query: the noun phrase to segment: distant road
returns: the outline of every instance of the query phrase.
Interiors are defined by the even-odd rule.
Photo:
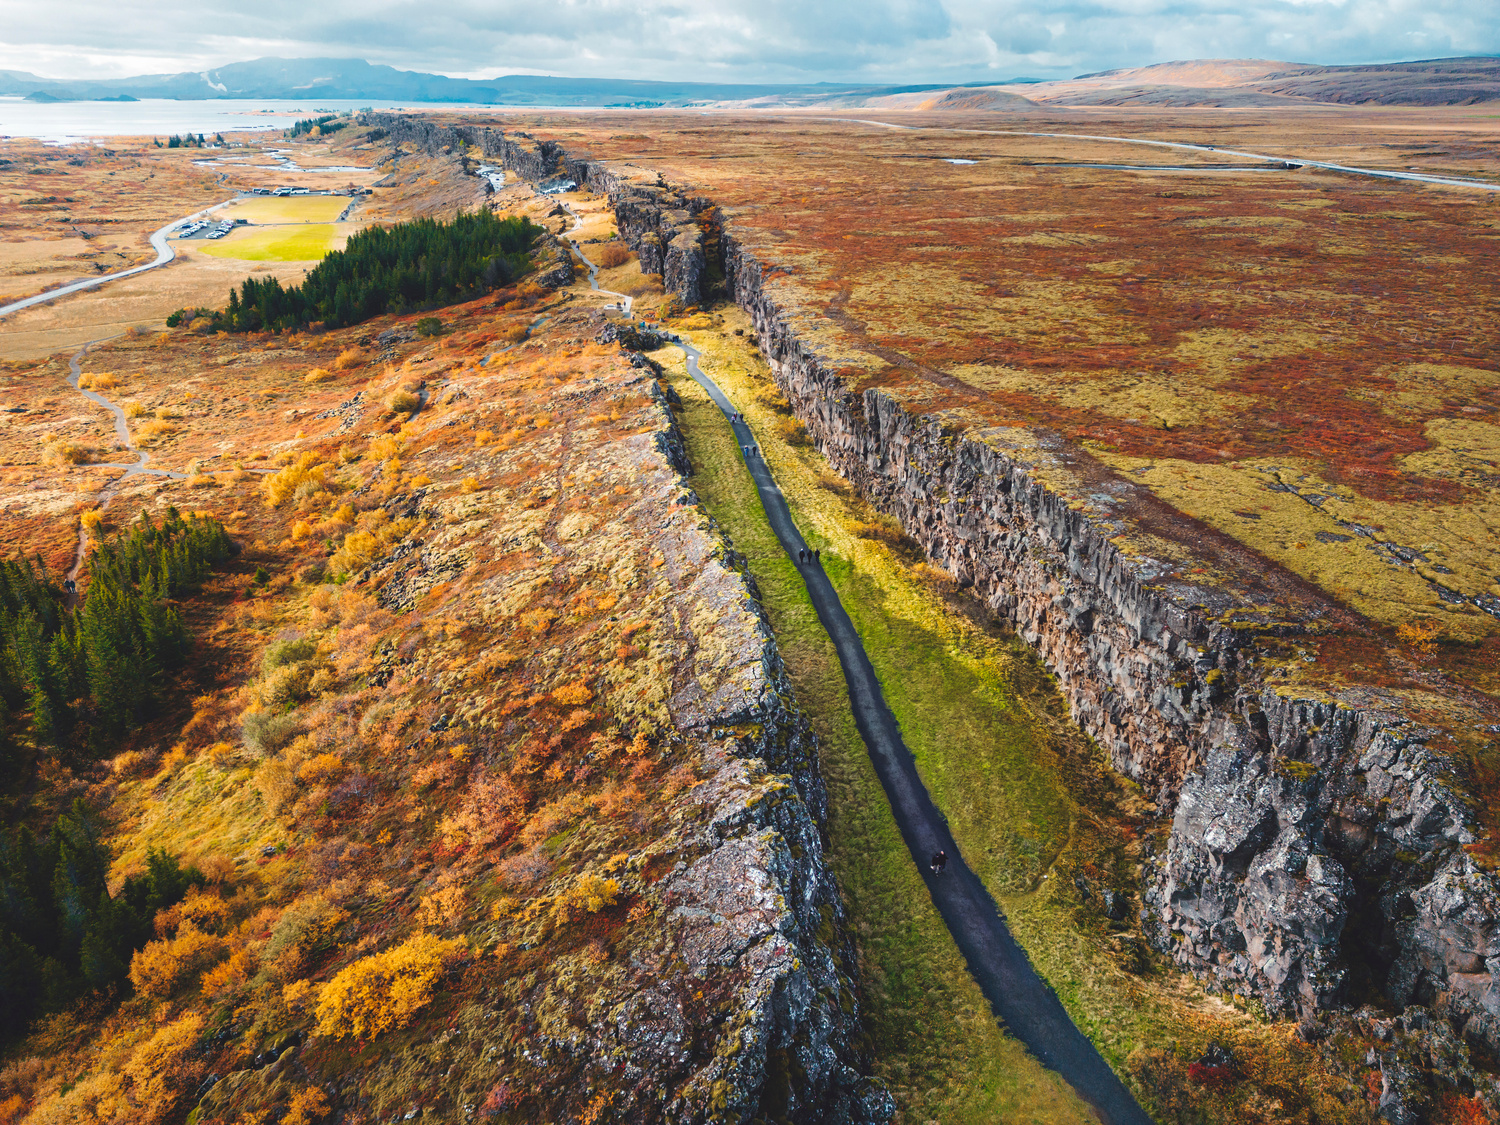
[[[1500,193],[1500,183],[1452,177],[1443,177],[1411,172],[1370,169],[1290,156],[1261,154],[1185,142],[1174,142],[1115,136],[1070,134],[904,125],[875,120],[828,117],[823,120],[840,121],[899,130],[945,132],[974,135],[1013,136],[1123,143],[1220,154],[1322,169],[1348,174],[1447,186],[1473,188]]]
[[[54,300],[60,297],[97,287],[108,282],[139,274],[161,266],[173,260],[177,254],[167,240],[167,235],[194,216],[188,216],[172,222],[151,234],[150,242],[157,252],[157,258],[149,263],[73,283],[26,298],[0,307],[0,316]],[[234,201],[230,198],[206,210],[214,211]],[[200,210],[193,215],[207,213]]]

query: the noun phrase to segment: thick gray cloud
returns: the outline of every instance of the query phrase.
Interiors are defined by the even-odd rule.
[[[988,81],[1023,75],[1050,77],[1178,59],[1244,57],[1336,63],[1500,53],[1500,3],[1495,0],[1066,0],[1045,4],[1008,0],[477,0],[254,0],[0,0],[0,68],[27,70],[51,77],[101,77],[202,69],[264,55],[361,57],[402,68],[476,77],[510,73],[774,82],[841,81],[902,82]]]

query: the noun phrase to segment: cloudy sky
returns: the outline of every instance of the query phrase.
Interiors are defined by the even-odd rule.
[[[1060,77],[1107,68],[1191,58],[1252,57],[1305,62],[1346,63],[1500,53],[1500,0],[878,0],[323,0],[0,0],[0,69],[25,70],[48,77],[108,77],[202,69],[262,56],[350,56],[409,69],[476,78],[515,73],[733,81],[987,82],[1017,76]]]

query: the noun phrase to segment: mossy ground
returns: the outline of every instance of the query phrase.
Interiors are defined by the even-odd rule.
[[[746,416],[807,540],[822,549],[823,563],[862,638],[923,778],[969,861],[997,897],[1014,933],[1082,1029],[1149,1108],[1164,1120],[1290,1120],[1310,1109],[1322,1120],[1362,1120],[1364,1100],[1326,1074],[1311,1050],[1256,1016],[1210,996],[1147,950],[1139,934],[1135,896],[1123,922],[1111,922],[1101,908],[1101,891],[1133,891],[1143,835],[1151,829],[1142,797],[1108,768],[1097,748],[1071,723],[1051,677],[1016,638],[991,623],[930,568],[890,522],[861,503],[804,439],[750,342],[726,330],[747,329],[742,312],[726,307],[714,311],[715,329],[690,333],[710,372]],[[866,1013],[879,1071],[891,1084],[907,1120],[995,1119],[1000,1104],[1016,1107],[997,1119],[1076,1113],[1013,1040],[1000,1033],[919,881],[853,723],[835,652],[812,612],[804,587],[767,525],[728,428],[677,359],[660,354],[684,404],[683,419],[698,492],[749,564],[761,588],[800,697],[823,738],[834,861],[861,947]],[[1226,1092],[1195,1087],[1181,1075],[1214,1038],[1237,1045],[1248,1080]]]

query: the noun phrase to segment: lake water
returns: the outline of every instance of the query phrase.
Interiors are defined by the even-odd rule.
[[[167,136],[189,132],[210,135],[218,132],[285,129],[291,121],[328,112],[345,112],[367,107],[379,109],[401,108],[396,103],[311,99],[300,101],[270,99],[185,101],[147,98],[134,102],[83,101],[52,103],[35,103],[12,97],[0,97],[0,136],[38,138],[53,144],[79,143],[89,139],[117,136]]]

